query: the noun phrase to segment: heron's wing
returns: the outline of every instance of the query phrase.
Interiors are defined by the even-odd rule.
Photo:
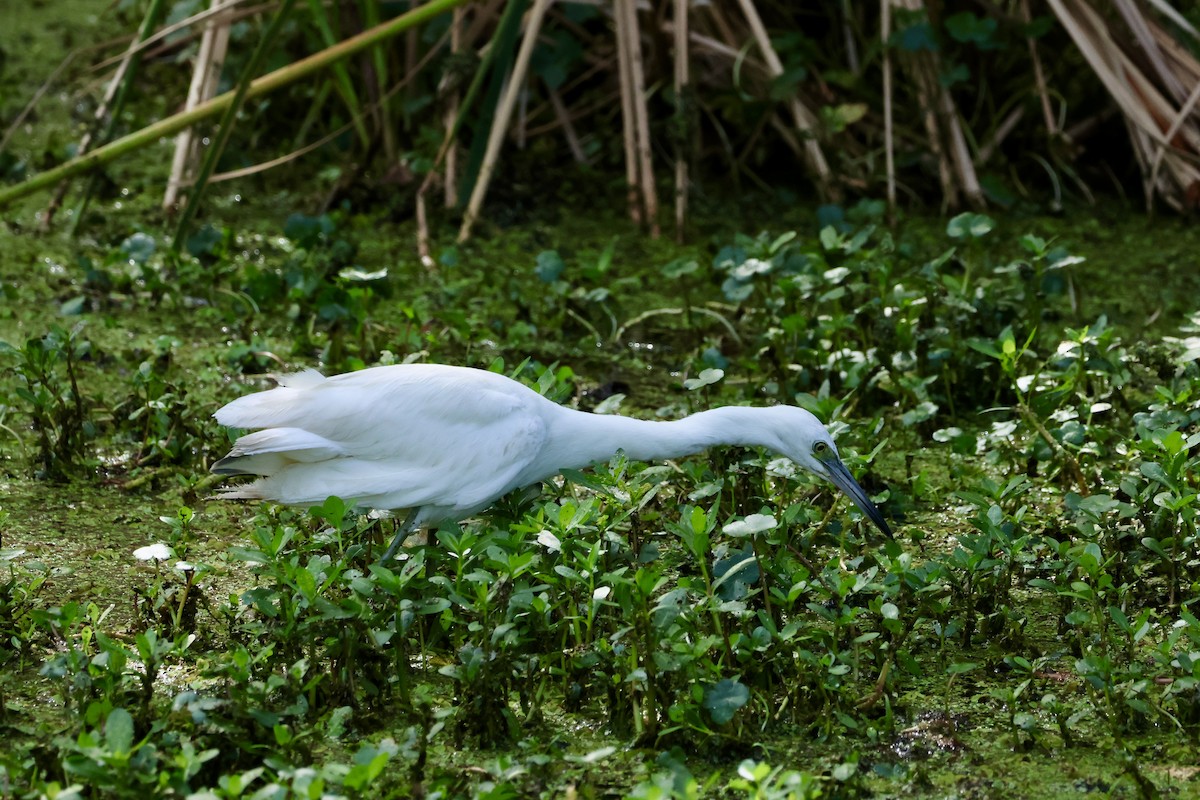
[[[376,508],[438,507],[451,516],[481,508],[516,486],[514,482],[544,449],[547,428],[546,415],[557,407],[530,390],[492,373],[445,367],[407,366],[374,369],[316,381],[309,373],[276,389],[238,399],[218,412],[217,419],[226,425],[267,428],[238,440],[231,455],[217,464],[223,472],[251,472],[264,476],[254,483],[234,490],[232,496],[270,499],[291,504],[317,504],[332,494]]]

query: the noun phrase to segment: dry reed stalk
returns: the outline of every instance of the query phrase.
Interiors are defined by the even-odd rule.
[[[1167,31],[1157,24],[1151,24],[1152,32],[1160,47],[1169,60],[1172,70],[1178,75],[1185,86],[1195,87],[1200,81],[1200,64],[1182,44],[1171,37]]]
[[[467,240],[482,207],[516,103],[527,74],[530,62],[547,8],[553,0],[535,0],[526,21],[522,42],[507,83],[499,101],[486,145],[484,158],[465,212],[458,236],[459,243]]]
[[[1200,32],[1181,14],[1166,0],[1147,0],[1147,3],[1162,15],[1171,21],[1173,25],[1188,33],[1196,40],[1200,42]]]
[[[446,151],[444,173],[444,208],[451,209],[458,205],[458,157],[457,148],[452,142]],[[452,56],[462,51],[463,32],[465,8],[454,8],[450,30],[450,49]],[[461,93],[456,87],[448,101],[443,120],[448,136],[458,115]],[[441,83],[444,84],[447,79],[444,75]]]
[[[982,166],[987,163],[1008,135],[1013,131],[1024,116],[1025,110],[1024,106],[1016,105],[996,128],[990,139],[979,147],[976,157],[976,164]]]
[[[1200,97],[1200,83],[1197,83],[1164,136],[1171,143],[1187,122],[1189,117],[1195,110]],[[1168,153],[1167,147],[1159,146],[1155,151],[1151,166],[1149,181],[1151,185],[1156,184],[1160,168]],[[1185,192],[1193,207],[1200,198],[1193,189],[1198,185],[1194,182],[1185,188]]]
[[[1066,126],[1064,130],[1067,141],[1078,141],[1090,135],[1103,123],[1120,112],[1115,106],[1106,106],[1079,121]]]
[[[906,58],[900,58],[901,63],[906,65],[915,87],[922,120],[926,130],[928,146],[937,163],[939,180],[942,190],[943,206],[954,207],[958,204],[957,188],[953,178],[953,168],[946,154],[943,144],[936,111],[936,76],[931,80],[926,68],[918,63],[919,54],[911,54]]]
[[[803,139],[808,166],[817,178],[818,187],[823,196],[830,197],[835,193],[830,169],[816,137],[818,126],[816,116],[803,104],[798,96],[794,95],[790,98],[789,105],[795,126]],[[777,77],[784,73],[782,62],[771,43],[765,27],[752,0],[738,0],[739,5],[772,76]]]
[[[1176,74],[1168,67],[1156,40],[1151,32],[1149,22],[1130,0],[1111,0],[1133,35],[1143,56],[1149,63],[1160,84],[1175,101],[1182,101],[1188,95],[1188,89],[1184,87]]]
[[[273,2],[262,3],[245,9],[235,10],[233,8],[247,0],[229,0],[226,4],[218,8],[211,7],[186,18],[159,28],[151,35],[139,43],[133,44],[137,52],[142,53],[149,58],[193,40],[200,34],[194,33],[177,37],[169,44],[158,47],[154,47],[173,34],[204,22],[220,18],[226,25],[276,8],[277,3]],[[92,65],[89,71],[96,72],[101,71],[123,60],[127,55],[123,52]],[[123,41],[131,37],[122,37]]]
[[[430,238],[424,192],[418,191],[416,196],[414,213],[417,230],[417,248],[419,260],[428,273],[437,273],[437,268],[436,262],[432,257],[431,253]]]
[[[471,21],[463,35],[463,41],[465,45],[477,41],[485,32],[494,27],[501,14],[502,8],[509,0],[488,0],[485,6],[477,2],[470,5],[473,11]],[[490,44],[490,42],[480,50],[479,55],[482,56],[483,52]]]
[[[983,208],[986,203],[969,150],[956,105],[947,88],[941,84],[940,77],[942,71],[938,54],[931,52],[912,52],[900,55],[899,60],[910,76],[916,88],[931,151],[937,159],[940,181],[943,192],[943,206],[947,208],[958,207],[960,192],[972,207]],[[923,0],[890,0],[893,6],[915,12],[929,13]]]
[[[847,66],[850,72],[855,75],[859,74],[861,66],[855,35],[851,20],[854,9],[851,0],[841,0],[841,7],[843,39],[847,57]]]
[[[688,37],[689,44],[698,50],[722,56],[732,62],[736,61],[743,54],[733,47],[722,41],[698,32],[690,31]],[[745,55],[742,61],[743,68],[752,67],[766,76],[770,77],[770,72],[765,64],[749,55]],[[671,20],[663,24],[663,30],[674,35],[674,24]]]
[[[457,160],[458,152],[456,137],[461,98],[457,89],[450,100],[453,112],[444,116],[445,133],[433,164],[423,180],[415,195],[415,215],[417,227],[417,248],[419,259],[428,272],[436,272],[436,263],[431,255],[430,240],[427,217],[426,196],[438,178],[437,168],[445,163],[445,189],[444,204],[447,209],[457,207],[459,201],[458,192]],[[452,44],[457,37],[457,43],[451,46],[456,53],[471,47],[476,39],[486,29],[480,22],[495,17],[500,0],[492,0],[486,6],[478,7],[472,24],[464,30],[465,9],[457,6],[454,10],[449,34]],[[439,86],[444,87],[448,76],[444,76]],[[481,58],[486,47],[479,52]]]
[[[640,171],[638,167],[633,85],[628,25],[625,16],[623,0],[614,0],[613,4],[622,118],[623,142],[626,167],[627,191],[627,204],[632,221],[640,226],[644,218],[641,202]]]
[[[598,113],[611,109],[615,102],[619,102],[619,88],[606,94],[598,96],[585,105],[578,102],[570,107],[565,107],[566,115],[564,119],[554,116],[544,123],[530,127],[527,134],[532,138],[557,130],[567,121],[573,126],[576,122]],[[556,92],[561,97],[563,92]]]
[[[644,68],[640,39],[640,31],[636,11],[636,0],[615,0],[624,7],[626,32],[628,36],[627,49],[633,93],[633,104],[639,174],[645,218],[651,236],[656,239],[660,235],[657,190],[654,178],[649,123],[648,100],[645,87]]]
[[[772,114],[769,118],[768,124],[774,129],[784,143],[794,154],[799,159],[804,158],[804,146],[793,128],[776,114]]]
[[[546,90],[553,108],[556,118],[563,129],[564,137],[575,161],[580,164],[587,164],[588,160],[572,122],[570,114],[559,93],[547,84]]]
[[[939,84],[940,107],[949,137],[949,145],[960,186],[971,206],[977,209],[986,208],[986,200],[975,169],[955,104],[948,90]]]
[[[1196,113],[1196,92],[1194,88],[1178,106],[1170,100],[1121,46],[1105,19],[1084,1],[1048,0],[1050,6],[1122,113],[1143,175],[1147,207],[1152,208],[1155,195],[1176,210],[1195,208],[1200,201],[1200,169],[1196,164],[1200,151],[1200,117]],[[1168,57],[1174,59],[1186,78],[1200,71],[1200,66],[1189,63],[1190,57],[1180,59],[1179,52],[1168,51]],[[1143,20],[1143,27],[1154,35],[1151,21]]]
[[[709,17],[715,26],[719,37],[725,42],[732,44],[740,41],[741,37],[735,32],[733,27],[723,10],[723,4],[715,3],[710,3],[705,6]],[[740,51],[740,47],[732,47],[735,55]]]
[[[1188,118],[1195,106],[1194,99],[1177,111],[1169,100],[1161,94],[1153,82],[1121,53],[1125,73],[1138,99],[1145,104],[1153,125],[1152,129],[1138,128],[1135,140],[1141,145],[1137,149],[1138,158],[1143,170],[1147,208],[1152,211],[1155,193],[1177,211],[1194,209],[1200,200],[1200,170],[1195,162],[1200,148],[1200,133],[1194,120]],[[1161,174],[1165,166],[1167,175]]]
[[[184,108],[190,110],[215,96],[229,41],[229,16],[219,14],[223,10],[232,6],[231,0],[211,0],[210,14],[205,21]],[[188,127],[177,136],[172,164],[165,191],[162,205],[164,209],[170,211],[176,208],[181,190],[194,166],[195,150],[194,130]]]
[[[688,193],[688,151],[690,135],[688,129],[688,112],[686,97],[690,90],[688,40],[688,0],[674,0],[674,84],[679,128],[677,134],[679,138],[675,169],[675,237],[677,243],[682,244],[684,240]]]
[[[528,102],[529,94],[527,82],[520,87],[516,112],[517,116],[513,132],[517,149],[524,150],[527,144],[528,106]]]
[[[1027,36],[1027,44],[1033,68],[1035,83],[1043,114],[1044,121],[1048,134],[1052,137],[1058,134],[1057,124],[1052,109],[1049,92],[1045,79],[1039,52],[1035,40],[1032,36]],[[1032,17],[1029,5],[1029,0],[1021,0],[1020,7],[1022,21],[1027,25],[1031,23]],[[1002,137],[996,136],[992,141],[997,141]],[[981,156],[980,164],[984,160]]]

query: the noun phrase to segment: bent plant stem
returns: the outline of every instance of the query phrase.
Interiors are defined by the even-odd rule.
[[[22,456],[24,456],[27,452],[25,444],[22,438],[13,428],[2,422],[0,422],[0,430],[9,434],[18,444],[21,450]]]
[[[1038,416],[1022,397],[1018,394],[1018,411],[1022,417],[1048,445],[1052,450],[1060,454],[1064,460],[1071,477],[1079,490],[1081,495],[1085,497],[1090,495],[1090,487],[1076,458],[1059,442],[1053,437],[1045,427]]]
[[[186,607],[190,592],[194,583],[196,573],[195,569],[189,569],[185,571],[186,575],[184,584],[179,601],[172,610],[172,628],[171,635],[176,635],[180,632]]]
[[[827,580],[823,572],[817,569],[813,563],[798,549],[789,543],[787,546],[789,550],[809,571],[818,580],[823,584],[832,597],[841,597],[838,588]]]
[[[83,452],[84,419],[85,415],[82,397],[79,390],[75,367],[75,336],[80,329],[78,325],[67,339],[65,350],[65,366],[71,389],[71,397],[74,407],[72,415],[62,408],[62,435],[59,442],[60,451],[59,457],[74,465],[74,457]]]
[[[658,737],[658,715],[656,697],[656,668],[654,656],[656,650],[652,638],[653,626],[649,617],[649,610],[647,604],[642,604],[638,622],[644,644],[642,658],[643,668],[646,675],[646,684],[645,701],[641,710],[642,725],[641,738],[648,743],[653,742]]]
[[[736,663],[729,636],[724,629],[715,599],[715,589],[709,569],[703,558],[699,560],[699,566],[705,584],[706,602],[715,630],[724,644],[727,656],[731,665]]]
[[[770,618],[777,623],[779,621],[776,616],[775,610],[770,598],[771,585],[770,578],[771,574],[764,563],[758,544],[759,536],[750,536],[751,545],[755,560],[762,582],[762,594],[765,611]]]
[[[856,708],[860,711],[866,711],[870,709],[883,697],[886,685],[887,679],[889,675],[892,663],[892,659],[888,658],[884,663],[871,693],[856,704]]]

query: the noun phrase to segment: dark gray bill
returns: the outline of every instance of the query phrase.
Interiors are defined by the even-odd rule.
[[[892,532],[883,516],[841,461],[836,458],[830,458],[822,461],[828,472],[829,480],[845,493],[866,516],[889,538],[894,538]]]

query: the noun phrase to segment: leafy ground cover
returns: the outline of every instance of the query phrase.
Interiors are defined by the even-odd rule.
[[[16,796],[406,794],[688,796],[715,790],[731,796],[1002,795],[1036,783],[1042,795],[1194,795],[1197,723],[1194,448],[1197,380],[1192,322],[1175,311],[1112,305],[1122,324],[1107,322],[1091,263],[1057,240],[976,215],[886,229],[875,204],[810,212],[805,225],[752,235],[725,232],[684,248],[646,241],[615,220],[510,230],[467,246],[443,245],[435,274],[395,257],[375,220],[348,212],[286,218],[273,235],[212,224],[175,263],[145,231],[91,246],[45,239],[35,248],[10,233],[3,275],[4,570],[2,671],[4,792]],[[824,487],[760,452],[733,449],[662,465],[614,462],[511,497],[477,521],[439,531],[389,568],[375,563],[394,523],[353,514],[335,499],[312,512],[212,502],[207,468],[231,440],[208,416],[224,400],[267,384],[262,373],[317,363],[329,372],[416,358],[507,371],[563,403],[664,418],[720,403],[800,402],[836,426],[850,462],[896,524],[897,540],[885,542]]]

